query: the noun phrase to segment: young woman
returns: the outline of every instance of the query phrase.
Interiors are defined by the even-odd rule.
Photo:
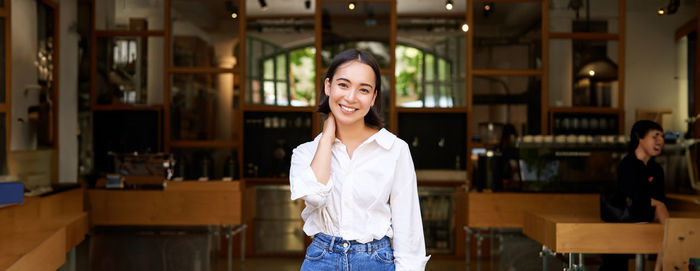
[[[618,168],[618,186],[616,194],[616,201],[620,201],[622,205],[628,206],[629,213],[631,222],[652,222],[656,220],[663,224],[670,215],[665,204],[666,199],[664,189],[664,173],[662,167],[654,161],[654,157],[660,155],[664,145],[663,130],[659,124],[648,120],[641,120],[634,124],[630,135],[629,152],[623,159]],[[627,257],[615,255],[604,256],[604,260],[601,270],[627,270]],[[662,254],[661,249],[657,258],[655,270],[661,270]]]
[[[424,270],[427,261],[417,189],[416,175],[407,143],[383,128],[383,122],[379,114],[381,99],[381,80],[379,67],[373,57],[365,51],[351,49],[338,54],[330,65],[323,81],[323,89],[318,111],[327,115],[322,132],[313,141],[302,144],[293,151],[290,172],[291,200],[303,198],[306,206],[301,215],[305,223],[303,227],[305,233],[314,239],[307,249],[301,270]]]

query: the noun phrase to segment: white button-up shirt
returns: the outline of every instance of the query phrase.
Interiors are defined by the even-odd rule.
[[[408,145],[387,130],[383,129],[373,135],[356,148],[351,159],[348,155],[345,145],[338,139],[333,143],[330,176],[328,183],[324,185],[318,182],[310,166],[322,135],[317,136],[314,141],[302,144],[294,149],[291,161],[290,176],[291,199],[295,200],[301,198],[305,200],[306,206],[301,215],[305,223],[302,230],[310,237],[318,232],[364,243],[387,236],[392,238],[396,270],[424,270],[429,257],[425,256],[425,247],[415,171]]]

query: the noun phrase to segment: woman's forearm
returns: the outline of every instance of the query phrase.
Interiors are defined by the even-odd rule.
[[[318,181],[323,184],[327,184],[330,176],[331,158],[331,149],[334,139],[334,135],[323,134],[320,140],[315,154],[313,159],[311,163],[311,167]]]

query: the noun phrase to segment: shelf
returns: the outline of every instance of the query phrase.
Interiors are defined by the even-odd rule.
[[[549,113],[565,113],[588,114],[619,114],[624,111],[618,108],[604,107],[549,107]]]
[[[95,30],[94,33],[96,37],[123,36],[164,36],[165,31],[161,30],[141,30],[137,31],[131,30]]]
[[[473,76],[542,76],[543,72],[542,70],[527,69],[513,70],[503,70],[481,69],[473,69]]]
[[[98,104],[93,106],[92,110],[95,111],[159,111],[163,109],[163,105],[156,105],[134,104],[112,104],[106,105],[108,104],[102,105]]]
[[[465,107],[439,108],[437,107],[423,107],[419,108],[407,107],[400,107],[396,106],[396,112],[399,113],[467,113],[467,108]]]
[[[169,144],[172,149],[173,147],[180,148],[208,148],[225,147],[236,148],[240,146],[240,142],[236,141],[208,141],[200,140],[202,141],[186,140],[172,140]]]
[[[285,106],[263,105],[255,105],[245,104],[242,111],[245,112],[307,112],[311,113],[316,112],[317,108],[316,106],[297,107],[289,106]]]
[[[239,73],[241,69],[237,68],[232,68],[210,67],[199,67],[195,66],[185,67],[179,67],[171,67],[167,69],[169,73],[181,74],[183,73],[187,74],[196,73],[211,73],[215,74],[220,73]]]
[[[284,185],[289,184],[289,179],[287,178],[255,178],[251,177],[249,178],[244,178],[245,182],[248,184],[286,184]]]
[[[609,33],[590,33],[580,32],[578,33],[549,33],[549,39],[563,39],[584,40],[619,40],[619,34]]]

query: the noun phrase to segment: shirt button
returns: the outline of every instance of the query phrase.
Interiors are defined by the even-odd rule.
[[[349,247],[348,246],[348,243],[344,243],[343,246],[345,248]]]

